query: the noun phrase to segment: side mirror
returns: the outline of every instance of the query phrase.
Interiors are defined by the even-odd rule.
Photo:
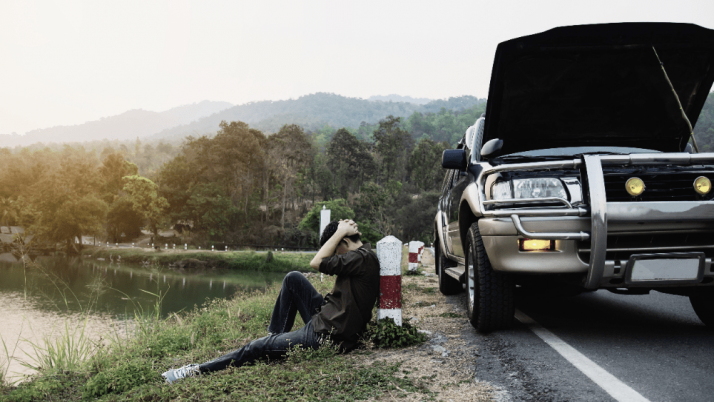
[[[492,139],[487,142],[482,148],[481,153],[481,157],[486,159],[491,158],[498,156],[504,144],[503,140],[497,139]]]
[[[447,150],[443,151],[442,158],[442,167],[446,169],[457,169],[461,171],[466,170],[467,166],[467,157],[465,149],[455,149],[453,150]]]

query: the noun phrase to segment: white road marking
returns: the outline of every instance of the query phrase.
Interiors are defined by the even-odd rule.
[[[551,332],[543,327],[534,320],[518,310],[516,310],[515,317],[546,343],[554,349],[569,362],[583,373],[609,394],[616,400],[622,402],[648,402],[650,401],[611,374]]]

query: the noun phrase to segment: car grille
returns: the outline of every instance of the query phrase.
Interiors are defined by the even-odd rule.
[[[634,254],[669,253],[704,252],[707,258],[714,258],[714,232],[683,232],[679,233],[666,233],[627,235],[608,235],[607,240],[607,246],[606,259],[627,261]],[[590,255],[590,241],[583,241],[578,243],[580,259],[585,262],[589,261]]]
[[[697,177],[706,176],[714,182],[714,171],[682,171],[678,172],[664,171],[659,168],[650,168],[646,170],[640,169],[631,169],[623,171],[604,170],[604,177],[607,201],[611,202],[644,201],[686,201],[711,200],[714,196],[714,190],[703,197],[694,191],[693,183]],[[636,176],[644,181],[646,188],[643,194],[635,198],[628,194],[625,188],[626,180]]]

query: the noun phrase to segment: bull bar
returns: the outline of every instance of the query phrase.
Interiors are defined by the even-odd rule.
[[[552,240],[590,240],[590,256],[588,272],[584,285],[586,289],[597,289],[603,277],[606,259],[608,227],[608,220],[619,221],[647,221],[654,222],[671,221],[684,222],[689,221],[714,220],[714,201],[699,201],[615,202],[607,203],[602,165],[636,166],[641,165],[695,165],[714,164],[714,153],[695,154],[678,153],[674,154],[591,155],[584,155],[582,159],[526,163],[496,166],[483,171],[477,182],[482,202],[478,206],[481,216],[497,218],[510,217],[518,234],[526,238]],[[511,208],[495,210],[487,210],[485,206],[512,203],[514,201],[486,200],[485,180],[494,173],[510,171],[529,171],[575,169],[580,169],[584,163],[588,186],[589,202],[587,206],[573,206],[567,200],[560,198],[536,199],[518,199],[519,204],[555,202],[563,205],[549,208]],[[591,232],[555,233],[533,233],[526,231],[520,221],[520,217],[560,217],[562,216],[590,217],[591,225]]]

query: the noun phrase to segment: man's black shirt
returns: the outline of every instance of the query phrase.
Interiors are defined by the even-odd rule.
[[[379,295],[380,278],[379,273],[380,269],[377,257],[370,244],[366,243],[358,249],[343,254],[325,258],[320,262],[319,271],[329,275],[337,275],[333,290],[325,296],[325,303],[317,314],[312,317],[315,332],[329,334],[340,345],[342,350],[352,349],[357,342],[361,333],[371,319],[372,310]]]

